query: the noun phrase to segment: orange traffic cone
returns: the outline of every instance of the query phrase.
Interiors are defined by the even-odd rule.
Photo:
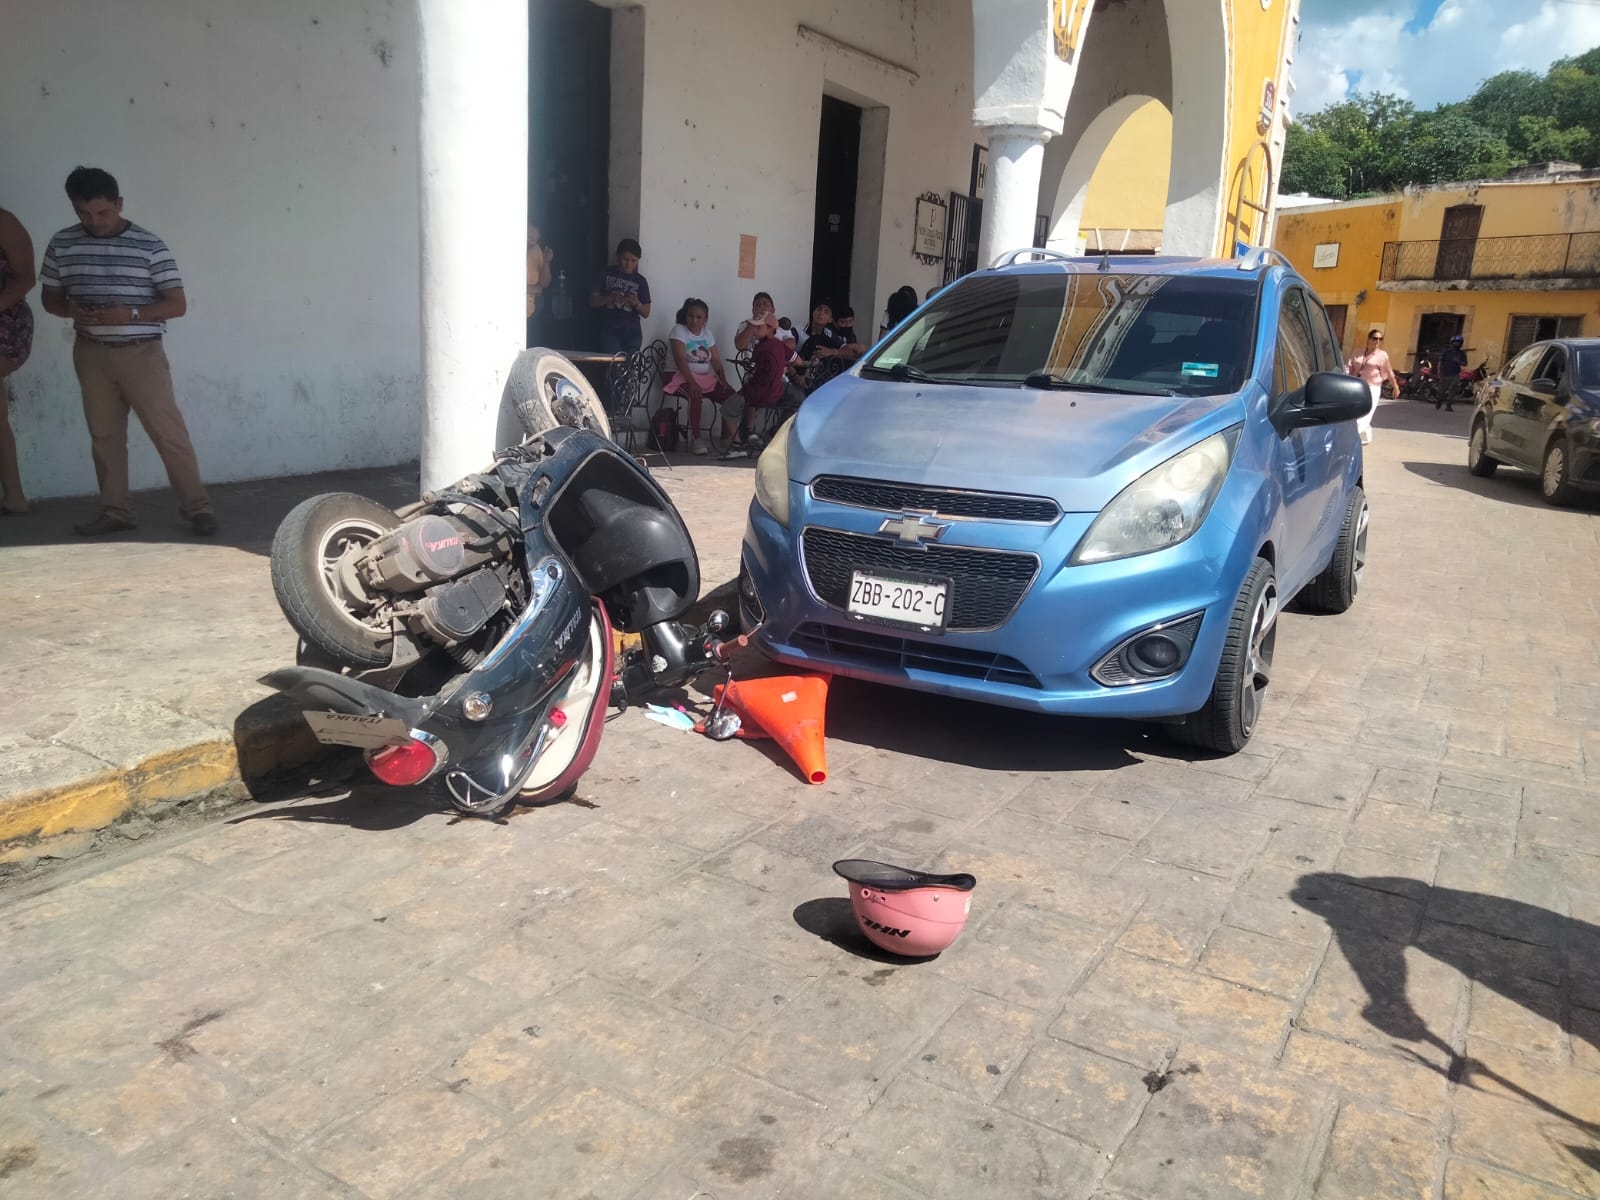
[[[815,784],[825,782],[827,775],[824,736],[824,719],[828,682],[827,675],[774,677],[732,682],[727,688],[726,704],[738,713],[744,723],[770,735],[795,762],[808,782]],[[718,685],[713,694],[720,697],[724,686]]]

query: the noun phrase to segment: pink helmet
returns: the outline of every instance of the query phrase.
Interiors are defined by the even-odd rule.
[[[972,874],[933,875],[870,860],[848,859],[835,862],[832,869],[850,883],[849,894],[853,913],[865,937],[882,950],[910,957],[928,957],[942,952],[956,940],[967,921],[976,880]]]

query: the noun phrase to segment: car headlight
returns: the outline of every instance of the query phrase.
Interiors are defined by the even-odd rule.
[[[1117,495],[1096,518],[1069,561],[1069,565],[1102,562],[1153,552],[1181,543],[1198,530],[1220,490],[1230,466],[1239,431],[1236,427],[1208,438],[1147,472]]]
[[[789,480],[787,462],[787,451],[793,421],[792,417],[781,426],[759,458],[756,466],[755,499],[780,524],[787,529],[789,522]]]

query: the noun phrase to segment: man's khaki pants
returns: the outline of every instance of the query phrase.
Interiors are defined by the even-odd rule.
[[[176,404],[169,365],[160,339],[118,346],[79,337],[74,343],[73,360],[80,383],[103,512],[123,520],[135,520],[129,485],[127,422],[130,408],[137,416],[160,456],[179,502],[179,514],[188,520],[213,509],[202,482],[186,425]]]

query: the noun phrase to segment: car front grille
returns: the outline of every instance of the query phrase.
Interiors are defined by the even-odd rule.
[[[896,512],[907,510],[930,511],[942,516],[1019,522],[1052,523],[1060,517],[1060,508],[1054,500],[1047,498],[955,490],[834,476],[820,476],[811,485],[814,498],[847,505]]]
[[[1002,625],[1010,616],[1040,570],[1038,560],[1031,554],[936,545],[915,546],[883,539],[808,526],[802,536],[806,573],[819,600],[845,611],[854,570],[919,577],[930,576],[948,579],[951,585],[950,612],[947,628],[954,632],[988,630]]]
[[[846,661],[869,667],[914,668],[955,676],[1036,689],[1041,687],[1039,680],[1019,661],[1007,656],[963,649],[936,642],[921,642],[860,628],[840,628],[809,622],[801,625],[792,636],[793,644],[809,652],[820,654],[835,662]]]

